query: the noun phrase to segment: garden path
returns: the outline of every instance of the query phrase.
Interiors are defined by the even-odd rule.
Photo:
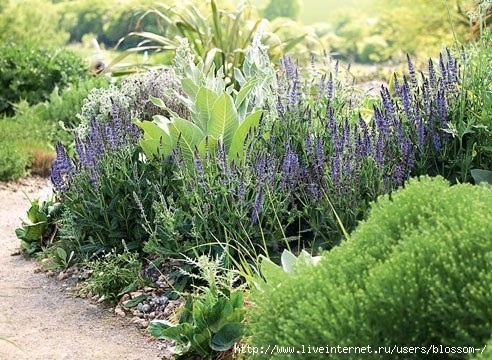
[[[7,183],[0,183],[0,360],[113,360],[162,359],[164,350],[159,342],[153,340],[127,320],[116,317],[112,309],[91,303],[85,299],[74,298],[67,295],[63,283],[47,276],[42,272],[37,272],[39,265],[34,261],[25,260],[22,256],[11,256],[19,249],[19,242],[13,230],[20,225],[20,218],[25,218],[29,202],[26,197],[45,200],[50,192],[50,187],[47,179],[31,177],[17,182]]]

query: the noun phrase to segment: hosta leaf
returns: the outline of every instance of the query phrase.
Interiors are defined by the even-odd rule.
[[[176,325],[166,320],[155,320],[150,322],[147,329],[151,335],[159,339],[173,340],[182,343],[187,343],[193,334],[193,327],[190,323],[185,323]]]
[[[48,225],[45,221],[33,224],[23,224],[22,227],[15,230],[16,235],[18,238],[27,242],[33,242],[40,241]]]
[[[218,351],[225,351],[229,349],[242,337],[244,328],[244,324],[237,322],[232,322],[226,324],[217,332],[213,335],[212,340],[210,346],[213,350]]]
[[[476,184],[485,183],[487,183],[492,185],[492,171],[479,169],[471,169],[471,174]]]

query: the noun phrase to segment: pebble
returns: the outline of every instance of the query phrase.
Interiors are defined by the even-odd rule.
[[[122,307],[117,306],[114,311],[117,316],[121,317],[125,317],[126,315],[125,311],[121,308]]]
[[[123,304],[129,300],[131,299],[131,298],[130,294],[125,294],[120,298],[119,303],[123,303]]]
[[[70,276],[68,274],[62,271],[62,272],[59,273],[57,277],[58,280],[61,281],[66,279]]]
[[[142,312],[146,313],[150,312],[151,308],[152,307],[148,304],[144,304],[142,307]]]

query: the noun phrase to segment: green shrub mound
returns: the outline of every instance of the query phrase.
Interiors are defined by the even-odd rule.
[[[14,115],[14,104],[24,99],[31,105],[50,100],[50,95],[55,88],[61,89],[75,83],[88,76],[85,61],[78,55],[68,50],[55,50],[40,48],[26,44],[7,43],[0,46],[0,114]]]
[[[455,347],[464,346],[482,349],[492,335],[492,195],[491,188],[462,184],[451,187],[442,177],[432,178],[424,177],[408,181],[406,188],[381,197],[374,204],[368,219],[360,223],[348,241],[324,255],[318,266],[305,267],[297,276],[287,276],[279,283],[270,282],[265,290],[253,292],[252,299],[256,304],[251,311],[251,345],[265,349],[274,346],[295,347],[296,351],[308,350],[307,346],[324,347],[324,354],[309,353],[310,358],[325,358],[327,350],[337,346],[366,346],[364,355],[352,348],[351,353],[338,354],[330,353],[333,358],[358,359],[368,356],[375,359],[397,358],[420,359],[423,351],[434,345],[448,346],[449,354],[433,353],[433,347],[426,358],[467,358]],[[289,355],[273,353],[271,357],[299,358],[299,353]],[[411,354],[406,346],[420,347]],[[384,350],[390,352],[394,345],[393,354],[386,354]],[[379,346],[385,347],[376,355]]]

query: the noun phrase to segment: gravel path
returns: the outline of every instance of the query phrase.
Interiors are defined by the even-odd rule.
[[[152,339],[126,320],[115,317],[113,309],[93,304],[86,300],[67,296],[62,283],[41,273],[35,273],[38,266],[35,261],[27,261],[21,256],[11,256],[19,249],[19,242],[13,230],[20,225],[20,218],[25,218],[29,202],[26,197],[44,199],[50,194],[49,182],[45,179],[32,177],[18,182],[0,184],[0,360],[7,360],[99,360],[132,360],[143,359],[147,360],[162,359],[164,351],[160,342]]]

